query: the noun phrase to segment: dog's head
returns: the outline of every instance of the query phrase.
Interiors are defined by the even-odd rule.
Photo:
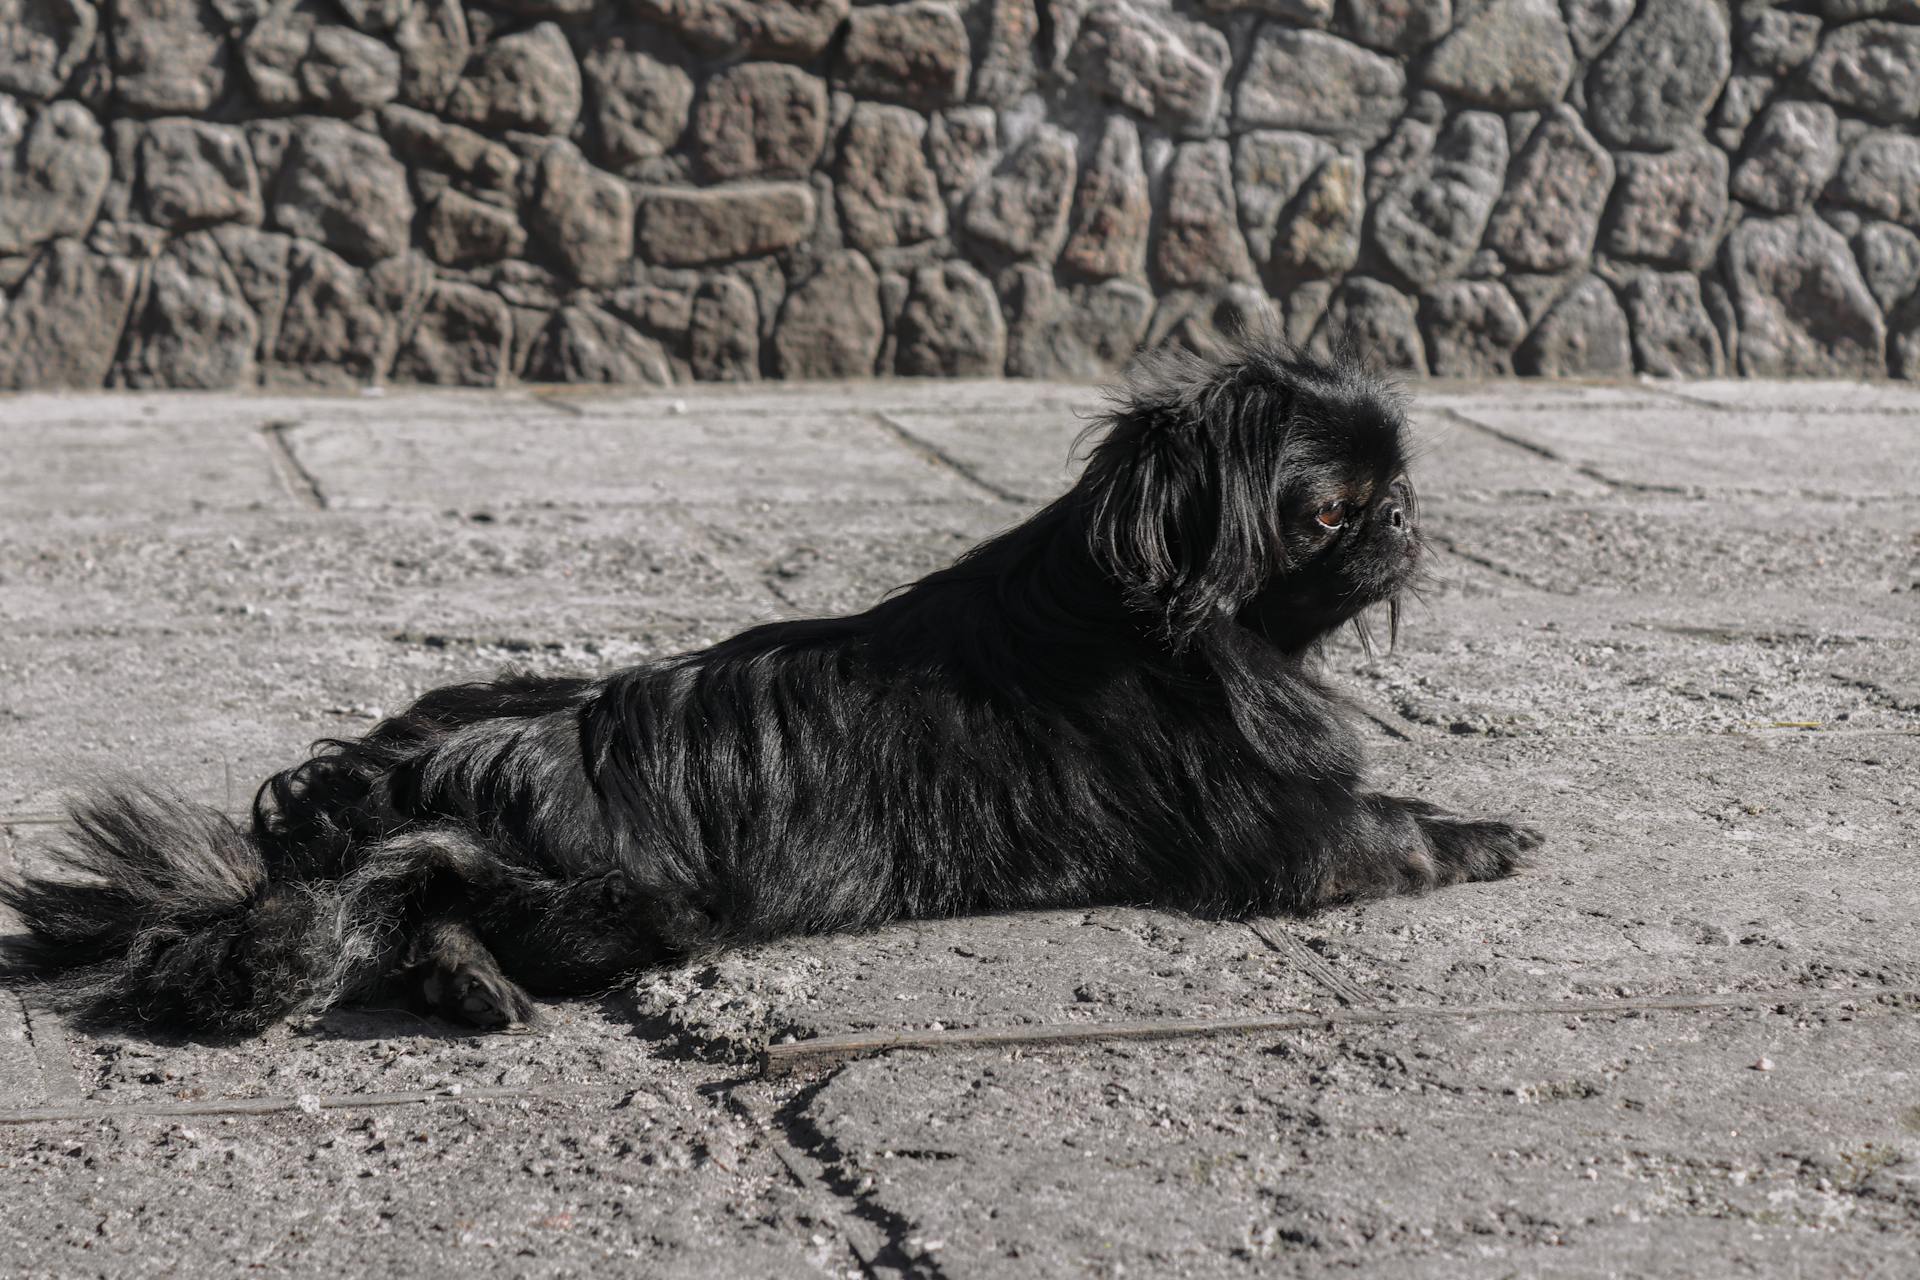
[[[1215,356],[1167,355],[1147,358],[1112,395],[1116,403],[1081,481],[1091,553],[1134,608],[1155,616],[1157,633],[1179,650],[1212,624],[1246,625],[1287,649],[1301,648],[1376,604],[1393,604],[1418,573],[1421,548],[1414,493],[1405,468],[1403,407],[1392,388],[1350,356],[1323,362],[1277,342],[1251,338]]]

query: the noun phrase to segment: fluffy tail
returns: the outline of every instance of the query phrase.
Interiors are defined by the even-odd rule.
[[[69,838],[54,853],[55,867],[47,874],[0,881],[0,898],[19,915],[29,933],[9,940],[10,960],[40,981],[59,1006],[95,1022],[145,1021],[226,1034],[254,1031],[289,1013],[330,1004],[377,967],[375,933],[355,913],[339,882],[272,882],[256,841],[217,811],[149,791],[130,790],[94,797],[75,806]]]

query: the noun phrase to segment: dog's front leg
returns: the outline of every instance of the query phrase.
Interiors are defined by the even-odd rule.
[[[1447,885],[1506,877],[1526,864],[1526,853],[1542,844],[1545,837],[1536,829],[1496,820],[1478,820],[1456,815],[1423,800],[1372,793],[1357,797],[1350,845],[1331,854],[1314,898],[1315,905],[1420,892]]]

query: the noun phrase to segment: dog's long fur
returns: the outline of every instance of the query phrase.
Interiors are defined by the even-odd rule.
[[[1366,790],[1358,741],[1313,669],[1318,641],[1371,605],[1393,602],[1418,572],[1420,553],[1397,400],[1351,359],[1327,363],[1256,341],[1209,360],[1160,358],[1124,387],[1083,475],[1064,497],[861,615],[763,625],[705,650],[585,680],[518,676],[436,690],[356,741],[337,741],[263,785],[245,830],[213,812],[136,790],[79,804],[59,870],[0,889],[31,930],[20,954],[83,1016],[230,1032],[368,995],[402,977],[436,1010],[485,1026],[530,1017],[526,992],[584,992],[647,965],[742,941],[972,912],[1125,901],[1214,916],[1308,911],[1329,902],[1508,874],[1538,835]],[[1316,510],[1346,514],[1337,532],[1313,526]]]

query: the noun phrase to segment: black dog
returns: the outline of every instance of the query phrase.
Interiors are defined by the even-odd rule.
[[[646,965],[742,941],[963,913],[1101,903],[1153,904],[1212,917],[1312,910],[1328,903],[1507,875],[1541,838],[1522,826],[1465,819],[1363,787],[1358,740],[1312,669],[1319,641],[1372,605],[1393,603],[1419,573],[1421,551],[1396,399],[1350,359],[1328,364],[1257,341],[1210,360],[1160,358],[1125,387],[1079,482],[1037,515],[861,615],[763,625],[706,650],[587,680],[521,676],[437,690],[356,741],[336,741],[261,787],[248,831],[213,812],[141,792],[79,805],[59,876],[8,884],[3,895],[31,929],[21,954],[85,1016],[235,1032],[368,994],[400,978],[439,1012],[485,1027],[530,1017],[527,994],[592,991]]]

